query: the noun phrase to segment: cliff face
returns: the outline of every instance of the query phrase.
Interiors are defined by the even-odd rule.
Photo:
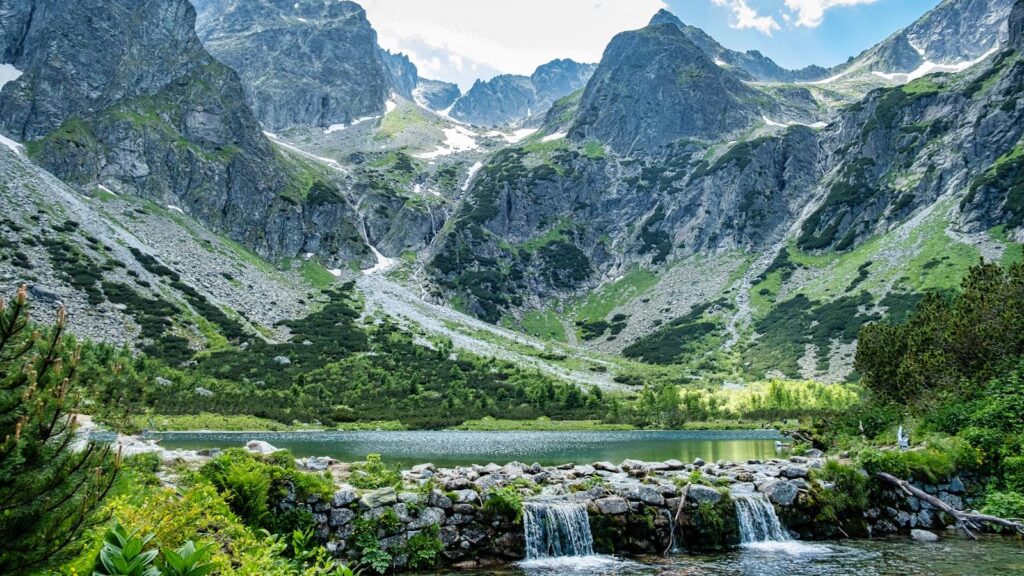
[[[452,117],[465,122],[481,126],[508,125],[540,120],[548,109],[559,99],[583,88],[595,69],[595,65],[578,63],[571,60],[555,60],[538,68],[530,77],[514,75],[500,75],[488,81],[479,81],[456,102],[451,112]]]
[[[186,0],[103,1],[20,0],[3,13],[3,50],[23,76],[5,86],[0,96],[0,131],[25,143],[29,156],[55,175],[88,191],[97,184],[179,208],[274,260],[308,251],[322,253],[329,261],[369,258],[352,222],[356,219],[328,173],[309,178],[310,167],[281,155],[262,134],[260,124],[247,106],[239,76],[209,55],[194,32],[195,10]],[[331,193],[309,194],[316,182]]]
[[[619,153],[648,150],[686,138],[712,140],[748,126],[759,118],[756,106],[757,92],[717,65],[682,33],[678,27],[670,24],[656,24],[640,30],[620,34],[611,41],[596,72],[584,91],[570,136],[575,140],[595,139],[608,144]]]
[[[409,97],[416,83],[415,68],[403,57],[380,51],[375,33],[360,6],[352,2],[335,2],[276,0],[207,0],[201,4],[198,34],[211,54],[240,74],[249,103],[264,126],[272,131],[298,126],[326,126],[348,123],[357,118],[382,114],[391,89]]]

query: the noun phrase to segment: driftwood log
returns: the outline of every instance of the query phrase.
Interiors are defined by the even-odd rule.
[[[957,520],[957,524],[971,539],[977,539],[972,530],[980,530],[982,525],[986,524],[993,525],[1014,530],[1020,534],[1024,534],[1024,524],[1018,521],[1005,519],[994,516],[968,511],[957,510],[933,495],[929,494],[905,481],[885,472],[875,473],[876,477],[898,488],[906,494],[915,497],[941,511],[948,513]]]

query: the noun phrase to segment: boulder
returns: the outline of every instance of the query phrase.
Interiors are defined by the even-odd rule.
[[[940,538],[935,534],[926,530],[916,529],[912,529],[911,532],[911,536],[913,540],[920,542],[937,542]]]
[[[664,498],[655,487],[647,485],[640,485],[634,486],[628,489],[625,495],[629,500],[640,501],[646,504],[654,506],[664,506]]]
[[[480,497],[477,491],[469,489],[462,490],[458,490],[454,491],[455,501],[457,503],[471,503],[479,501]]]
[[[792,483],[785,481],[772,481],[761,486],[760,489],[769,499],[772,503],[782,506],[791,506],[797,498],[798,492],[798,488]]]
[[[360,501],[360,506],[366,509],[371,509],[383,506],[394,505],[397,501],[397,491],[393,488],[389,487],[372,491],[364,494]]]
[[[803,468],[795,466],[789,466],[782,469],[780,473],[781,476],[792,479],[797,478],[806,478],[808,474],[807,470]]]
[[[452,500],[445,494],[438,490],[434,489],[427,495],[427,504],[433,507],[447,510],[452,508],[453,504]]]
[[[356,500],[357,496],[355,492],[350,490],[343,490],[335,493],[332,499],[332,506],[338,508],[346,506]]]
[[[809,458],[821,458],[825,455],[821,450],[815,449],[810,449],[805,452],[805,456]]]
[[[690,484],[687,494],[687,499],[698,504],[707,503],[716,504],[722,499],[722,495],[716,489],[706,486],[698,484]]]
[[[592,465],[595,469],[607,472],[614,473],[621,473],[623,469],[611,463],[606,461],[601,462],[596,462]]]
[[[694,466],[699,468],[705,466],[706,462],[702,459],[698,457],[697,459],[696,457],[693,463]]]
[[[284,366],[291,365],[291,359],[285,356],[277,356],[273,358],[273,362],[279,365]]]
[[[331,528],[335,528],[346,525],[356,517],[356,513],[351,510],[346,508],[336,508],[331,511],[329,517],[328,524]]]
[[[686,466],[680,461],[675,459],[665,460],[664,464],[668,470],[681,470]]]
[[[966,490],[965,485],[959,476],[955,476],[951,481],[949,487],[949,492],[956,494],[963,494]]]
[[[248,451],[254,453],[266,455],[279,451],[277,448],[267,442],[260,440],[252,440],[247,442],[245,446]]]
[[[444,524],[446,517],[444,511],[439,508],[430,507],[421,511],[418,517],[408,524],[408,529],[413,530],[419,530],[434,525],[440,525]]]
[[[601,514],[608,515],[615,515],[624,514],[629,511],[629,506],[626,500],[617,496],[610,496],[612,497],[603,498],[595,500],[594,503]]]
[[[431,463],[422,464],[416,465],[411,468],[411,471],[415,473],[421,474],[426,471],[432,472],[436,472],[436,466]]]

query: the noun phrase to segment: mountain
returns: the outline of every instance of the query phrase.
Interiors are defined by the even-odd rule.
[[[442,111],[447,109],[453,105],[462,95],[460,88],[457,84],[421,78],[416,88],[413,92],[413,99],[422,106],[431,110],[438,111]]]
[[[698,47],[719,66],[726,67],[736,72],[745,80],[772,82],[791,82],[816,80],[827,76],[828,70],[818,66],[809,66],[799,70],[789,70],[782,67],[769,58],[754,50],[743,52],[734,51],[724,47],[700,28],[684,24],[678,17],[662,8],[651,20],[650,25],[659,25],[666,24],[678,27],[690,41]]]
[[[833,110],[830,122],[809,127],[769,119],[790,99],[744,83],[740,73],[717,64],[672,21],[616,36],[583,93],[557,102],[539,133],[485,163],[434,247],[427,268],[435,295],[485,319],[658,364],[679,364],[698,373],[805,376],[839,381],[849,375],[858,327],[887,315],[899,318],[927,291],[952,289],[977,258],[1014,258],[1013,240],[1024,238],[1024,212],[1019,189],[1023,105],[1024,67],[1013,48],[1019,40],[1019,19],[1009,45],[958,73],[926,76],[901,85],[875,89],[854,104]],[[947,2],[910,28],[919,31],[951,21],[963,7],[959,29],[973,35],[971,2]],[[817,86],[789,86],[816,100],[822,92]]]
[[[379,49],[376,35],[361,6],[352,2],[324,2],[316,0],[199,0],[198,34],[211,55],[238,72],[245,87],[247,99],[266,130],[277,131],[296,126],[327,126],[350,123],[358,118],[382,114],[392,89],[411,95],[415,82],[415,70],[409,71],[402,59]]]
[[[721,69],[673,24],[654,24],[641,30],[622,33],[613,38],[580,100],[576,119],[570,131],[572,140],[596,139],[623,153],[638,149],[650,149],[685,138],[710,139],[745,128],[760,118],[756,104],[758,93],[729,72]]]
[[[160,206],[174,206],[273,261],[313,252],[336,265],[354,260],[372,262],[372,256],[355,224],[359,219],[329,169],[280,152],[263,136],[260,125],[248,107],[237,74],[207,54],[195,32],[195,9],[185,0],[107,1],[19,0],[2,13],[3,51],[11,65],[22,73],[0,91],[0,132],[25,144],[28,155],[45,169],[88,194],[101,185],[117,193],[143,197]]]
[[[541,66],[529,77],[516,75],[500,75],[488,81],[478,80],[470,90],[456,101],[450,113],[453,118],[464,122],[481,126],[490,126],[520,124],[532,118],[540,119],[555,101],[580,89],[585,85],[595,69],[594,65],[579,63],[566,59],[553,61]]]
[[[906,28],[896,32],[878,44],[842,65],[833,68],[828,74],[834,81],[852,82],[864,76],[876,82],[883,80],[904,83],[933,72],[957,72],[993,53],[1007,39],[1007,19],[1014,0],[944,0],[940,4]]]

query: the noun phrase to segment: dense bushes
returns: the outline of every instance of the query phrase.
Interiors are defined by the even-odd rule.
[[[387,320],[367,326],[357,322],[361,308],[349,285],[329,294],[330,300],[320,310],[302,319],[285,323],[291,340],[273,345],[255,337],[245,345],[198,357],[196,368],[172,368],[153,358],[136,357],[104,347],[90,347],[90,356],[116,359],[123,367],[125,378],[91,387],[89,393],[99,407],[116,406],[118,411],[150,411],[167,415],[210,413],[257,416],[288,424],[295,421],[330,425],[345,422],[395,420],[411,427],[438,427],[486,417],[529,419],[545,416],[560,419],[598,419],[607,412],[608,402],[603,397],[509,363],[463,353],[455,354],[449,341],[435,340],[424,346],[425,338]]]
[[[913,418],[921,423],[917,435],[939,434],[954,437],[944,442],[929,442],[929,450],[886,453],[868,450],[859,456],[868,471],[885,471],[901,477],[912,477],[931,482],[947,476],[957,469],[975,469],[989,478],[991,507],[1011,509],[1024,489],[1024,375],[1024,266],[1017,264],[1005,269],[993,264],[981,264],[971,269],[958,293],[950,296],[932,295],[925,298],[904,324],[878,324],[865,327],[860,335],[855,363],[872,398],[865,410],[890,417],[889,423],[880,422],[874,427],[894,426],[900,419]]]
[[[311,518],[308,514],[293,510],[277,510],[277,505],[292,492],[298,501],[303,501],[314,494],[326,500],[333,491],[333,482],[327,477],[299,472],[290,453],[282,451],[266,456],[258,456],[241,449],[229,449],[201,468],[198,475],[207,480],[223,494],[232,511],[249,526],[266,529],[276,533],[284,533],[311,528]]]

